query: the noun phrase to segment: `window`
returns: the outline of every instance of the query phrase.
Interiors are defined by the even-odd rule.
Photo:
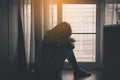
[[[95,62],[96,60],[96,4],[63,4],[62,7],[62,21],[66,21],[66,22],[70,23],[70,24],[72,28],[72,36],[70,36],[76,39],[74,52],[78,62]],[[49,20],[50,28],[54,27],[57,23],[57,5],[54,4],[49,6]]]
[[[96,54],[96,4],[63,4],[62,7],[62,17],[63,21],[66,21],[70,23],[72,28],[72,36],[70,36],[76,39],[76,40],[74,52],[78,62],[95,62],[96,60],[96,56],[95,58]]]
[[[111,25],[120,24],[120,5],[118,1],[117,3],[117,0],[116,1],[114,0],[112,1],[105,1],[105,25]]]
[[[116,24],[116,9],[115,5],[111,4],[106,4],[105,19],[105,24],[107,25]]]

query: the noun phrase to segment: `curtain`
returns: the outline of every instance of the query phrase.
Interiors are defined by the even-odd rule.
[[[35,65],[40,65],[41,61],[40,58],[41,60],[41,48],[42,34],[42,10],[41,12],[42,8],[41,10],[42,6],[41,8],[42,4],[42,0],[35,0],[31,3],[34,3],[34,24],[35,38]]]
[[[35,62],[35,55],[34,57],[35,53],[35,50],[34,45],[35,47],[34,42],[35,44],[34,39],[34,27],[33,23],[34,25],[33,18],[35,17],[32,17],[33,13],[32,14],[33,7],[32,9],[33,3],[32,5],[31,0],[19,0],[19,9],[20,7],[19,12],[21,20],[22,27],[23,31],[23,35],[25,44],[24,43],[25,49],[25,55],[27,66],[28,71],[30,69],[30,65]]]
[[[27,73],[27,67],[26,60],[25,49],[25,45],[23,32],[22,25],[22,20],[21,20],[19,12],[18,13],[18,53],[17,57],[18,67],[18,76],[21,77],[26,71]]]
[[[45,0],[43,1],[43,5],[44,19],[44,25],[43,32],[44,30],[43,34],[45,34],[47,30],[50,30],[51,29],[58,23],[57,18],[58,18],[57,13],[58,15],[57,10],[57,1],[55,0]],[[58,2],[59,2],[59,1],[58,0]]]
[[[33,65],[40,65],[41,61],[41,44],[43,37],[47,30],[51,29],[57,22],[56,18],[52,17],[54,16],[53,11],[55,11],[56,7],[57,6],[52,4],[53,0],[19,0],[19,9],[20,7],[19,11],[21,22],[23,33],[24,40],[25,44],[24,43],[25,49],[25,56],[27,65],[27,69],[30,70],[35,66]],[[55,21],[56,19],[56,23],[54,23]]]
[[[105,25],[111,25],[120,24],[120,0],[105,0]]]
[[[41,53],[41,43],[43,35],[43,0],[19,0],[20,8],[20,14],[22,22],[22,26],[24,38],[25,46],[25,52],[27,67],[28,70],[31,70],[34,66],[35,65],[40,65]]]

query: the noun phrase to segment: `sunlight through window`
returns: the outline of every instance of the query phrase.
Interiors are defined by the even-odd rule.
[[[78,62],[95,62],[96,48],[96,5],[94,4],[63,4],[62,12],[63,14],[63,21],[66,21],[70,23],[72,27],[72,33],[73,33],[71,37],[75,38],[76,40],[74,52]]]
[[[72,28],[72,36],[70,36],[76,39],[74,53],[75,51],[75,55],[78,62],[96,62],[96,4],[62,4],[62,14],[61,18],[62,16],[62,21],[66,21],[66,22],[70,23],[70,24]],[[49,8],[49,20],[50,28],[54,27],[57,23],[57,5],[50,5]]]

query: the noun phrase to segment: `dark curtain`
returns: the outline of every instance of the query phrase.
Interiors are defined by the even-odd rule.
[[[51,5],[52,0],[48,1],[50,0],[19,0],[19,22],[18,20],[19,24],[19,44],[18,44],[20,48],[19,51],[23,50],[21,51],[24,51],[19,53],[23,53],[18,55],[23,57],[19,58],[23,60],[20,60],[19,62],[23,67],[25,71],[26,67],[27,65],[27,70],[31,70],[32,69],[36,67],[34,66],[36,66],[40,67],[41,59],[41,45],[42,39],[46,31],[47,30],[51,27],[48,26],[52,24],[52,23],[49,24],[50,17],[49,14],[49,4]],[[51,16],[53,16],[52,14]]]
[[[41,48],[42,34],[42,23],[43,25],[42,20],[42,16],[43,18],[42,13],[42,4],[43,6],[42,1],[44,0],[35,0],[33,1],[34,5],[34,25],[35,39],[35,64],[40,65],[41,61],[40,58],[41,60]]]
[[[30,70],[35,66],[38,65],[36,66],[40,65],[41,57],[40,59],[41,55],[41,49],[42,33],[43,20],[42,16],[43,18],[42,13],[42,9],[43,11],[42,6],[43,0],[19,0],[19,5],[20,3],[19,7],[19,9],[20,7],[19,12],[21,23],[18,24],[21,24],[22,34],[23,32],[22,36],[23,35],[22,37],[24,38],[24,42],[25,54],[26,58],[25,56],[26,60],[25,58],[27,65],[27,69]]]
[[[18,63],[18,75],[21,77],[26,71],[27,73],[27,65],[26,60],[26,56],[25,53],[26,55],[25,50],[25,44],[23,32],[23,28],[22,25],[23,27],[20,13],[20,7],[18,10],[18,53],[17,57]]]
[[[18,25],[18,66],[19,74],[23,74],[23,72],[27,71],[26,57],[25,52],[24,40],[22,27],[21,23],[21,19],[19,17],[18,23],[19,27]]]

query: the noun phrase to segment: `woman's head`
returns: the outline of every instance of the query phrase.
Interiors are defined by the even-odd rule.
[[[71,35],[71,31],[72,33],[71,28],[71,27],[69,23],[65,22],[60,22],[62,23],[57,24],[52,30],[55,34],[65,39],[69,38]]]

